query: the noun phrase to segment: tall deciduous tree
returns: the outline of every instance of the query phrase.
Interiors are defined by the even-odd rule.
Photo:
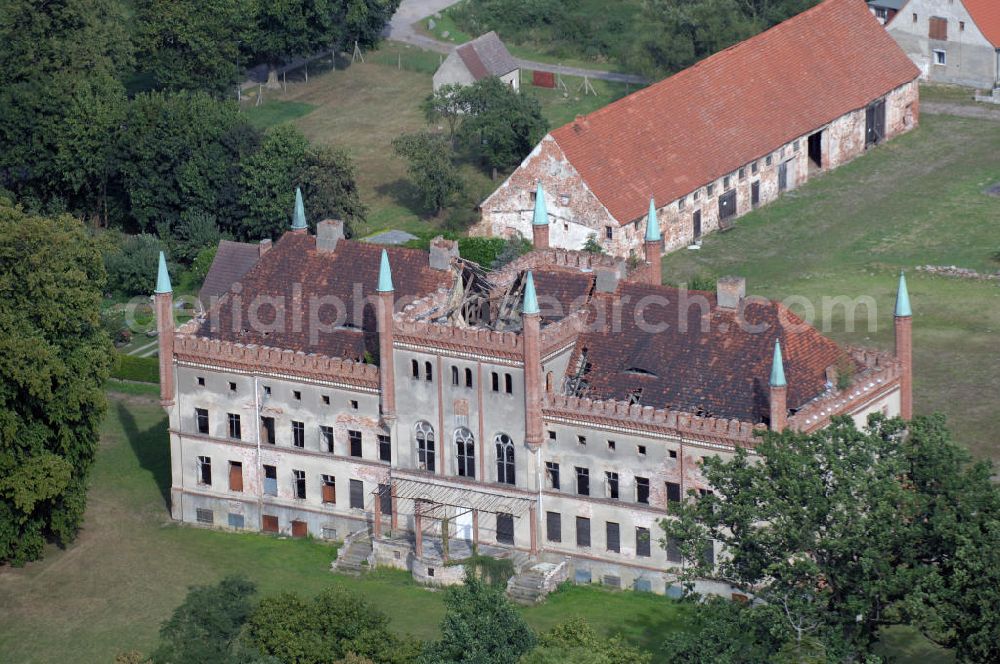
[[[73,540],[81,522],[86,500],[87,479],[97,446],[98,428],[106,407],[102,386],[110,371],[114,349],[100,325],[99,307],[105,275],[100,253],[79,222],[66,216],[52,219],[29,215],[5,203],[0,203],[0,560],[19,564],[39,558],[46,539],[65,544]]]
[[[34,209],[71,210],[94,214],[103,208],[103,183],[107,170],[105,149],[108,143],[96,139],[115,135],[117,124],[116,105],[124,93],[119,78],[131,63],[131,49],[118,0],[54,0],[42,3],[26,0],[6,0],[0,8],[0,67],[5,76],[0,93],[0,187],[8,189]],[[65,158],[74,153],[77,159]]]
[[[548,124],[542,115],[539,101],[533,96],[517,92],[495,77],[487,77],[462,90],[461,97],[467,107],[467,116],[458,129],[458,137],[469,149],[478,154],[489,167],[497,169],[512,168],[527,156],[548,130]]]
[[[505,596],[503,589],[488,584],[473,575],[467,575],[464,585],[452,587],[445,598],[447,612],[441,626],[441,638],[428,646],[422,661],[428,664],[513,664],[534,647],[536,637],[521,615]]]
[[[462,181],[452,160],[452,150],[448,142],[443,136],[427,132],[419,132],[400,136],[393,140],[393,148],[396,154],[407,160],[409,176],[420,192],[425,207],[436,215],[462,188]]]
[[[254,35],[251,30],[253,17],[251,0],[139,0],[136,10],[138,56],[144,69],[154,76],[158,87],[165,90],[205,91],[217,97],[235,97],[235,87],[249,62]]]
[[[936,642],[956,647],[967,661],[996,661],[1000,612],[982,608],[1000,606],[999,568],[995,552],[1000,534],[1000,493],[990,482],[989,464],[970,464],[968,455],[952,444],[941,417],[920,418],[908,424],[875,416],[868,431],[858,431],[847,417],[835,420],[829,428],[809,435],[790,432],[766,435],[755,449],[761,458],[754,462],[742,448],[731,461],[708,458],[702,472],[715,492],[679,506],[674,519],[664,520],[665,546],[677,546],[688,562],[682,576],[688,581],[703,577],[719,579],[766,603],[752,608],[788,657],[858,658],[869,653],[881,627],[910,621]],[[713,563],[702,554],[712,540],[723,543],[726,553]],[[739,617],[716,624],[741,625]]]

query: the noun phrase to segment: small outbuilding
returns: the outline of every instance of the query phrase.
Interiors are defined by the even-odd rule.
[[[436,91],[444,85],[470,85],[487,77],[496,76],[514,89],[519,91],[520,73],[518,65],[496,33],[491,31],[452,50],[433,76],[433,89]]]

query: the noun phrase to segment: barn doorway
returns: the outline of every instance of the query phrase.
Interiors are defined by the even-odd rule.
[[[788,162],[783,162],[779,164],[778,171],[778,189],[780,193],[788,189]]]
[[[695,243],[699,242],[701,238],[702,233],[701,224],[701,210],[695,210],[693,214],[693,235]]]
[[[865,146],[867,147],[879,144],[884,139],[885,133],[885,100],[883,99],[872,103],[866,108],[866,131]]]
[[[751,185],[751,207],[756,208],[760,203],[760,180],[754,180]]]
[[[811,170],[814,169],[818,170],[823,168],[822,141],[823,132],[820,131],[813,134],[808,137],[808,153]]]

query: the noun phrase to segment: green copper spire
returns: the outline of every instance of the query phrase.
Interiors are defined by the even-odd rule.
[[[661,234],[658,222],[654,198],[652,196],[650,199],[645,238],[645,242],[661,242]]]
[[[548,218],[544,192],[540,180],[537,185],[535,203],[532,224],[536,226],[548,226]]]
[[[154,292],[157,294],[168,293],[172,293],[172,288],[163,250],[159,252],[158,272],[156,288]]]
[[[295,204],[292,222],[291,230],[303,230],[307,228],[303,199],[301,189],[297,186],[296,191]]]
[[[387,251],[384,249],[382,250],[378,281],[377,292],[390,292],[394,291],[391,273]]]
[[[911,317],[912,313],[909,299],[907,286],[904,273],[901,271],[899,279],[897,295],[894,315],[897,317]]]
[[[532,272],[528,270],[524,288],[524,296],[522,310],[522,314],[539,314],[540,312]]]
[[[780,344],[780,340],[776,340],[774,350],[770,380],[770,387],[786,387],[786,381],[784,372],[782,354]]]

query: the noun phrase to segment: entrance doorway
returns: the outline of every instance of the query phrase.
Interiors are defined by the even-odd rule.
[[[885,99],[871,103],[866,110],[866,134],[865,145],[866,147],[879,144],[884,138],[885,134]]]
[[[760,180],[754,180],[751,185],[751,204],[754,209],[759,205],[760,201]]]
[[[808,154],[811,166],[817,169],[823,169],[822,140],[822,131],[813,134],[808,137]]]
[[[701,210],[695,210],[693,214],[693,233],[694,241],[697,242],[700,240],[702,232],[701,229]]]
[[[778,188],[780,193],[788,189],[788,162],[783,162],[779,164],[778,171]]]

